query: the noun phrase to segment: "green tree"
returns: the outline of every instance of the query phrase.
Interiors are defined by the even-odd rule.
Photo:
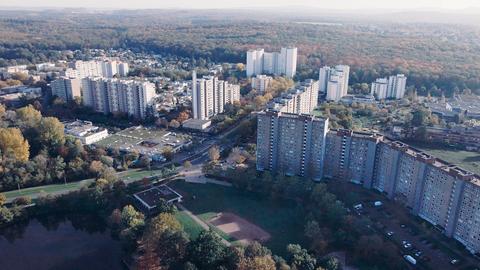
[[[135,210],[133,206],[129,205],[127,205],[122,209],[121,216],[121,223],[124,228],[129,229],[143,227],[144,225],[144,215],[141,213]]]
[[[216,269],[216,267],[220,265],[225,256],[225,248],[221,241],[221,238],[213,232],[209,230],[210,231],[202,231],[195,241],[191,241],[187,249],[188,258],[196,265],[201,269]]]
[[[12,221],[14,217],[13,213],[6,207],[2,206],[4,207],[0,207],[0,225],[6,224]]]
[[[57,118],[51,117],[47,117],[42,119],[39,129],[40,142],[50,150],[48,151],[53,151],[58,147],[64,144],[65,141],[64,126]]]
[[[289,244],[287,247],[288,259],[292,268],[300,270],[315,270],[316,263],[316,259],[309,254],[308,254],[307,250],[303,249],[302,249],[300,245]]]

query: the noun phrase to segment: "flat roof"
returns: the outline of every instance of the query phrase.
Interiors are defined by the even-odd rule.
[[[166,185],[163,185],[154,187],[148,189],[134,194],[134,197],[148,209],[152,209],[156,207],[159,202],[163,199],[167,202],[171,202],[176,200],[180,200],[182,197],[181,195]]]

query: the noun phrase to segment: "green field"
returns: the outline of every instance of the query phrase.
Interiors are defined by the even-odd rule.
[[[87,186],[95,180],[93,178],[80,181],[74,182],[69,183],[67,178],[67,183],[46,185],[42,186],[21,189],[2,193],[10,200],[19,197],[24,196],[28,196],[34,199],[41,195],[52,194],[51,195],[68,193],[68,192],[76,190],[80,190],[82,187]],[[128,184],[129,183],[143,179],[145,177],[154,175],[162,171],[160,170],[150,170],[152,171],[145,170],[133,169],[128,171],[117,173],[118,177]]]
[[[472,172],[480,175],[480,153],[471,151],[459,150],[443,147],[430,145],[428,144],[423,144],[408,142],[412,146],[443,160],[459,166],[463,168]]]
[[[175,215],[176,219],[182,224],[184,231],[188,234],[191,239],[195,239],[203,230],[203,228],[187,214],[183,211],[179,210]]]
[[[271,234],[271,239],[264,244],[272,250],[275,254],[284,255],[286,246],[291,243],[305,244],[305,239],[303,235],[304,227],[304,218],[301,211],[295,202],[282,200],[273,201],[253,193],[244,192],[232,187],[227,187],[211,184],[195,184],[178,181],[170,184],[170,186],[180,192],[184,197],[183,205],[202,220],[207,221],[215,214],[221,212],[232,212],[253,223],[265,230]],[[225,239],[233,242],[234,240],[223,234],[219,233]],[[191,226],[183,223],[185,228]],[[191,197],[195,195],[195,200]]]

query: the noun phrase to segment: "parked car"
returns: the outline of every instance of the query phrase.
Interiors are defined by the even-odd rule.
[[[390,237],[394,235],[394,232],[393,231],[389,231],[385,234]]]
[[[450,264],[455,265],[459,264],[460,262],[460,260],[456,259],[452,259],[450,262]]]
[[[409,262],[410,264],[415,265],[416,265],[417,262],[416,259],[415,259],[410,255],[405,255],[403,256],[405,260]]]

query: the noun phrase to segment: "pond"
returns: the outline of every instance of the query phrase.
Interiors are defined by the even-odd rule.
[[[121,246],[119,241],[114,239],[106,226],[100,218],[90,215],[77,214],[73,215],[51,215],[37,218],[15,224],[0,231],[0,269],[16,270],[31,269],[41,270],[46,269],[56,270],[71,269],[79,270],[84,269],[123,269],[121,261]]]

